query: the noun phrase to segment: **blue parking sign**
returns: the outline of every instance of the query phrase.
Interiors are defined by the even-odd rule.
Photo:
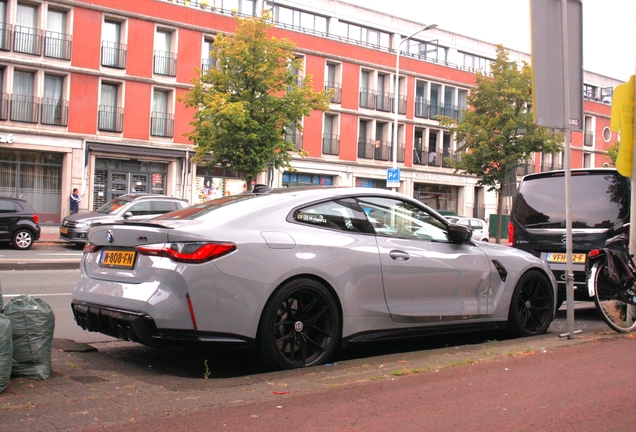
[[[399,167],[394,169],[387,169],[387,182],[400,182],[400,171]]]

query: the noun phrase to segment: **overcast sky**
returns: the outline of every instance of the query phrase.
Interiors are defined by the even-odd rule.
[[[531,52],[530,29],[530,0],[344,0],[344,1],[427,24],[436,23],[440,28],[493,43],[503,43],[506,47],[529,53]],[[583,0],[583,50],[584,68],[589,71],[625,81],[636,72],[636,0]]]

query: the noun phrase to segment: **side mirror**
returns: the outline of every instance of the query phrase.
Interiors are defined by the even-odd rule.
[[[453,243],[460,244],[468,242],[471,238],[472,234],[472,230],[466,226],[460,225],[454,223],[450,223],[447,228],[448,230],[449,240]]]
[[[123,218],[126,219],[127,219],[133,216],[133,213],[129,211],[123,214]]]

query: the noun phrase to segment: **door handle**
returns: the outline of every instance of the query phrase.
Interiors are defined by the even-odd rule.
[[[394,260],[399,261],[406,261],[410,260],[410,256],[408,253],[401,251],[394,250],[389,253],[390,257]]]

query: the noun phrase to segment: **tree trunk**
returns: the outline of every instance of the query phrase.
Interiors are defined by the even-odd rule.
[[[501,239],[501,226],[502,222],[503,198],[503,188],[497,189],[497,214],[496,233],[495,240],[498,245]]]

